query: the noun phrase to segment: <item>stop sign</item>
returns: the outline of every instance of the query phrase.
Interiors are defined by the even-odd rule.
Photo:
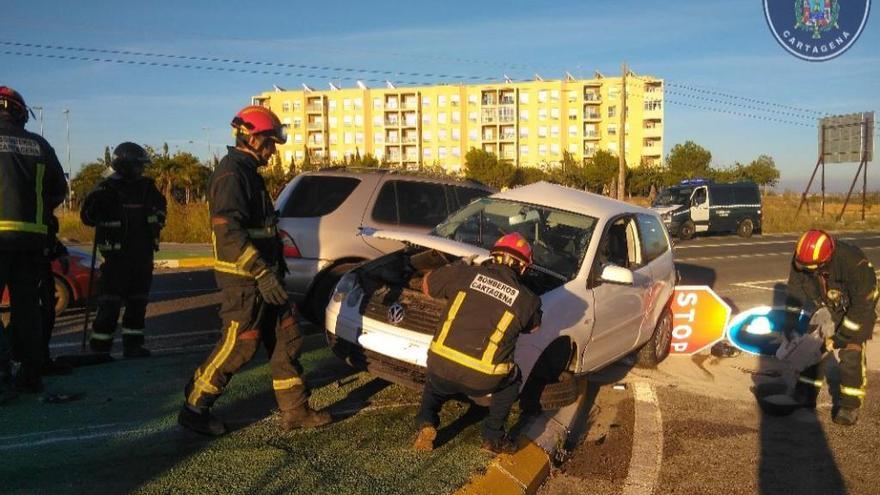
[[[671,354],[690,355],[697,353],[722,339],[731,315],[731,309],[709,286],[676,286],[673,295],[670,307],[673,319],[672,324]]]

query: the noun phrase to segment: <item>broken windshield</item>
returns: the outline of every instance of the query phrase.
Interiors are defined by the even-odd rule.
[[[524,236],[532,246],[535,265],[542,269],[567,280],[573,279],[576,275],[590,241],[596,222],[595,218],[561,210],[494,198],[482,198],[455,213],[434,229],[433,235],[477,246],[490,250],[497,239],[506,234],[517,232]]]

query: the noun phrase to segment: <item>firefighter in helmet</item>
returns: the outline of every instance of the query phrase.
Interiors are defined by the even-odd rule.
[[[827,350],[835,350],[838,356],[840,372],[840,394],[832,411],[832,418],[835,423],[849,426],[856,423],[866,392],[865,347],[867,340],[871,338],[876,317],[875,308],[878,298],[878,286],[874,268],[859,247],[839,240],[822,230],[809,230],[799,238],[792,261],[786,296],[786,305],[791,314],[798,314],[801,310],[814,311],[820,308],[828,308],[835,325],[835,333],[826,343]],[[797,397],[808,406],[815,407],[816,398],[824,382],[823,362],[801,371],[795,391]]]
[[[417,450],[432,450],[439,423],[439,412],[445,402],[456,395],[462,394],[473,397],[491,394],[491,403],[482,427],[483,448],[496,453],[515,451],[515,445],[505,432],[504,426],[512,406],[518,396],[522,377],[513,360],[515,346],[519,334],[536,330],[541,325],[541,300],[520,282],[520,278],[532,263],[532,251],[528,241],[516,232],[499,238],[491,250],[491,261],[478,266],[461,262],[450,264],[428,273],[422,280],[422,292],[431,297],[447,299],[444,321],[436,331],[429,348],[427,364],[427,375],[419,412],[417,416],[418,436],[413,447]]]
[[[235,137],[235,144],[217,166],[209,181],[208,196],[215,262],[214,267],[216,281],[222,292],[221,315],[223,336],[205,362],[197,368],[185,389],[185,402],[178,417],[179,423],[186,428],[205,435],[223,435],[226,426],[209,411],[235,373],[255,355],[261,339],[269,352],[273,389],[281,412],[280,425],[282,430],[325,425],[332,420],[328,413],[315,411],[308,404],[309,397],[299,359],[303,339],[297,323],[293,307],[283,286],[283,272],[286,268],[277,231],[277,215],[258,168],[266,165],[276,150],[276,145],[285,141],[282,124],[270,110],[261,106],[249,106],[238,112],[231,123]]]
[[[18,91],[0,85],[0,291],[5,286],[9,288],[12,317],[16,322],[17,329],[13,335],[0,321],[0,404],[15,397],[18,391],[37,393],[43,389],[40,373],[44,359],[38,294],[40,266],[44,257],[43,251],[49,243],[50,220],[54,209],[62,203],[67,192],[67,186],[62,168],[52,147],[40,135],[24,130],[30,111]],[[13,385],[10,366],[12,346],[21,359],[21,367]]]
[[[132,142],[123,142],[114,149],[111,164],[113,174],[98,184],[85,198],[81,211],[81,219],[85,225],[96,227],[95,240],[104,260],[101,266],[100,294],[98,298],[98,307],[89,342],[92,351],[109,354],[121,309],[125,306],[121,330],[124,356],[128,358],[148,357],[151,353],[144,346],[145,315],[152,280],[154,252],[159,249],[159,234],[165,223],[166,211],[166,199],[158,190],[153,180],[143,176],[145,166],[150,163],[150,157],[144,148]]]

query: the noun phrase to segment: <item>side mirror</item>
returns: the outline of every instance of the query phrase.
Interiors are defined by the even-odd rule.
[[[600,277],[600,281],[621,285],[633,285],[634,281],[632,271],[626,268],[611,264],[610,264],[603,267]]]

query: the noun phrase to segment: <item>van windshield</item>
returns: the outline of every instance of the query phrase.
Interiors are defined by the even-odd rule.
[[[575,277],[582,261],[596,224],[596,218],[551,208],[492,198],[481,198],[450,216],[446,221],[435,228],[431,234],[488,249],[491,249],[496,240],[506,234],[517,232],[527,239],[533,248],[534,263],[537,268],[567,281]]]
[[[651,205],[654,207],[658,207],[678,205],[685,205],[689,203],[690,197],[693,191],[693,188],[684,188],[675,187],[662,190],[661,192]]]

